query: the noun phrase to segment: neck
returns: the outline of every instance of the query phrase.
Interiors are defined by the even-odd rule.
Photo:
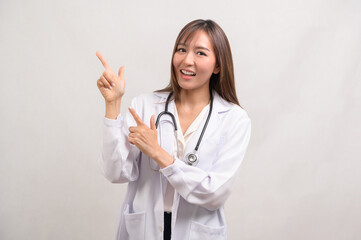
[[[210,94],[208,88],[207,91],[192,91],[181,89],[178,102],[176,102],[177,106],[183,106],[189,108],[194,108],[203,107],[207,105],[209,103],[210,99]]]

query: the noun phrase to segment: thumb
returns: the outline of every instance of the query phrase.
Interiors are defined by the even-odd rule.
[[[124,78],[124,66],[121,66],[119,69],[118,73],[118,77],[122,78],[123,80]]]
[[[119,69],[118,73],[118,77],[122,78],[123,80],[124,78],[124,66],[121,66]]]
[[[152,130],[156,130],[156,127],[154,119],[154,115],[152,115],[150,121],[150,127]]]

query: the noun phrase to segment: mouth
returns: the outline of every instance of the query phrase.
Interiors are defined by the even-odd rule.
[[[196,73],[193,72],[188,70],[182,70],[184,69],[180,70],[181,73],[186,76],[196,76]]]

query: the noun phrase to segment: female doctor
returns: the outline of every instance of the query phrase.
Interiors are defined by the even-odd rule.
[[[212,20],[196,20],[187,24],[178,35],[174,47],[171,66],[171,79],[167,88],[148,94],[143,94],[133,99],[129,112],[124,116],[120,115],[121,100],[125,90],[124,67],[119,68],[118,76],[112,71],[104,57],[97,51],[97,55],[105,69],[96,83],[105,100],[106,108],[101,149],[100,167],[104,176],[112,183],[128,183],[127,192],[121,210],[116,239],[120,240],[133,239],[147,239],[151,240],[170,239],[174,240],[195,239],[216,240],[228,239],[224,211],[224,205],[231,192],[232,184],[246,152],[250,137],[251,123],[246,111],[241,108],[236,95],[231,50],[226,36],[222,29]]]

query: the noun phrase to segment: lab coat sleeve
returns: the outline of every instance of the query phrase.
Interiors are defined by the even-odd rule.
[[[198,205],[206,208],[209,210],[215,210],[224,205],[231,192],[231,187],[245,154],[250,139],[251,131],[251,122],[246,113],[242,117],[234,119],[235,121],[225,124],[233,127],[227,127],[227,132],[225,135],[224,143],[222,145],[217,158],[211,168],[206,171],[196,167],[188,165],[181,160],[176,158],[173,164],[162,169],[161,171],[178,193],[187,201],[192,204]],[[202,159],[201,161],[206,161],[206,159]]]
[[[135,146],[130,144],[128,140],[129,130],[129,126],[134,126],[135,124],[129,116],[128,111],[126,117],[119,115],[116,120],[104,117],[103,133],[101,141],[101,155],[99,161],[99,165],[102,173],[106,179],[113,183],[124,183],[137,180],[139,174],[139,170],[137,162],[140,155],[138,150]],[[136,99],[133,99],[131,106],[137,111]]]

